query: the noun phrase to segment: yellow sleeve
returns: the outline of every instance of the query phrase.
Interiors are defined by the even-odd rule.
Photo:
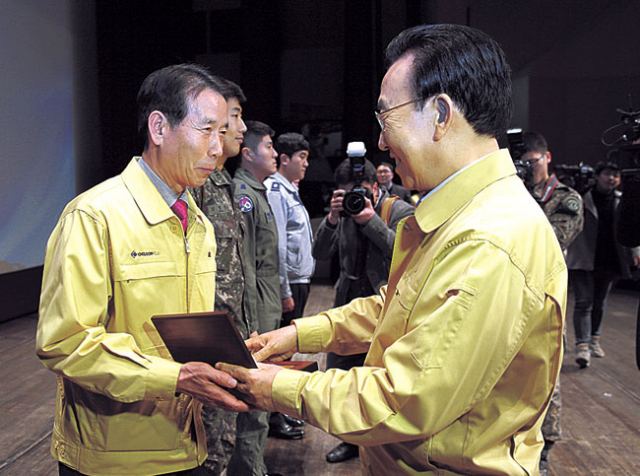
[[[293,321],[297,329],[299,351],[303,353],[328,352],[333,352],[343,355],[348,355],[367,352],[379,316],[382,311],[386,294],[386,285],[381,290],[381,295],[375,295],[364,298],[358,298],[346,305],[322,313],[316,316],[297,319]]]

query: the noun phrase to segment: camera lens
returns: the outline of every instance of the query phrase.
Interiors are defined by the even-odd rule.
[[[364,194],[360,191],[353,190],[345,193],[343,200],[343,207],[346,213],[350,215],[357,215],[364,209],[365,205],[365,198]]]

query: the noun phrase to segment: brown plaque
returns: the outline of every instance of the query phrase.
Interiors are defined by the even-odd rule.
[[[204,362],[213,366],[220,361],[249,368],[258,368],[228,312],[222,311],[184,314],[172,314],[153,316],[151,319],[163,340],[174,360],[181,363],[192,362]]]

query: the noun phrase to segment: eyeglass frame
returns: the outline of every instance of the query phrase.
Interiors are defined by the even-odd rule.
[[[387,109],[382,111],[374,111],[374,114],[381,128],[381,131],[384,135],[385,131],[385,125],[382,116],[385,115],[394,110],[413,103],[423,100],[423,98],[418,98],[400,104]]]
[[[533,166],[534,165],[538,163],[542,160],[546,158],[546,153],[541,156],[536,158],[528,159],[522,159],[522,160],[527,162]]]

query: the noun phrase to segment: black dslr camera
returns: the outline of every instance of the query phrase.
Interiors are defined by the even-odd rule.
[[[343,199],[344,216],[350,216],[359,214],[365,207],[365,197],[372,201],[372,194],[370,190],[362,185],[364,174],[366,149],[363,142],[349,142],[347,148],[347,155],[350,162],[352,189],[345,192]]]
[[[518,128],[507,130],[508,147],[515,167],[517,172],[517,176],[522,179],[526,186],[529,188],[533,187],[533,170],[531,162],[521,159],[525,152],[525,148],[522,135],[522,129]]]

